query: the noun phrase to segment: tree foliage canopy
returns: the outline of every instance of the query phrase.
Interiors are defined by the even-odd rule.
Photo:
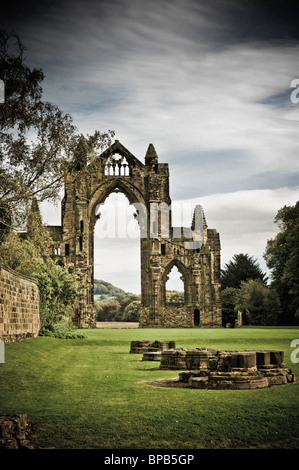
[[[10,221],[9,216],[15,216],[23,213],[24,206],[35,197],[40,201],[47,199],[55,200],[59,195],[65,172],[77,166],[79,160],[87,163],[94,160],[96,152],[108,146],[114,133],[110,131],[103,133],[97,131],[92,135],[82,136],[74,125],[71,116],[62,112],[56,105],[43,100],[43,91],[41,85],[45,75],[41,69],[31,68],[26,64],[25,47],[18,36],[4,31],[0,31],[0,79],[4,81],[5,87],[5,103],[0,105],[0,215]]]
[[[41,307],[41,317],[43,324],[48,326],[61,319],[63,315],[70,315],[83,290],[76,272],[71,266],[59,266],[51,257],[52,240],[47,230],[43,225],[37,203],[46,200],[58,200],[63,185],[65,174],[74,171],[88,171],[96,161],[99,152],[110,145],[114,132],[110,131],[102,133],[98,131],[86,136],[79,133],[70,115],[63,112],[55,105],[43,99],[42,83],[45,75],[42,70],[28,66],[26,62],[25,47],[20,38],[14,33],[0,31],[0,78],[5,84],[5,100],[0,106],[0,262],[37,280],[39,286]],[[20,226],[28,231],[21,236],[11,229]]]
[[[110,321],[139,322],[139,313],[141,305],[141,300],[139,295],[131,294],[125,294],[123,295],[116,295],[115,299],[105,303],[99,303],[95,300],[95,305],[97,313],[97,321]]]
[[[227,263],[221,273],[222,293],[221,291],[222,309],[222,317],[223,325],[229,324],[233,327],[239,310],[243,313],[245,323],[257,325],[273,325],[277,323],[277,319],[280,311],[280,303],[275,289],[269,289],[266,284],[267,280],[266,274],[262,272],[257,260],[255,260],[247,254],[235,254],[230,262]]]
[[[252,279],[260,279],[265,285],[267,281],[266,274],[262,272],[256,259],[255,260],[247,254],[235,254],[230,262],[229,261],[221,271],[221,280],[222,290],[228,287],[239,288],[242,281],[246,281]]]
[[[280,308],[280,303],[278,295],[275,289],[270,288],[257,279],[251,279],[247,282],[241,281],[241,288],[237,290],[235,300],[236,309],[240,311],[244,314],[244,322],[251,325],[276,325],[279,316]]]
[[[285,206],[279,210],[274,220],[277,224],[280,230],[274,239],[268,240],[264,256],[267,265],[271,271],[272,284],[278,292],[281,301],[282,307],[283,320],[288,324],[293,324],[294,315],[299,307],[299,201],[293,206]]]

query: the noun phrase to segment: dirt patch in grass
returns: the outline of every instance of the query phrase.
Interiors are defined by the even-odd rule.
[[[186,382],[180,382],[178,378],[176,377],[177,378],[169,379],[160,379],[149,381],[145,381],[139,382],[146,385],[147,385],[159,387],[169,387],[184,388],[188,388],[188,383]]]
[[[139,328],[139,323],[127,322],[97,322],[96,324],[96,328],[103,329],[132,329]]]

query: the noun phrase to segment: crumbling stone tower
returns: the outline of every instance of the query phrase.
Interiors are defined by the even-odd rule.
[[[220,292],[220,243],[218,233],[213,229],[208,229],[201,206],[195,206],[191,227],[172,227],[171,214],[171,200],[169,194],[169,175],[168,164],[158,162],[158,157],[153,145],[149,144],[144,165],[117,140],[113,145],[101,154],[91,168],[87,168],[82,162],[78,163],[76,170],[68,174],[65,181],[65,194],[62,204],[62,227],[52,227],[56,254],[65,262],[73,263],[81,273],[86,289],[84,304],[77,315],[77,322],[79,327],[94,327],[96,319],[93,303],[94,248],[94,229],[97,218],[96,209],[112,192],[119,191],[125,194],[130,204],[134,205],[140,229],[141,257],[141,302],[140,327],[222,327]],[[174,265],[181,274],[184,285],[184,302],[177,304],[167,304],[165,286],[170,272]]]

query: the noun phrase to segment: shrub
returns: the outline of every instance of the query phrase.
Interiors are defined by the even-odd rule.
[[[139,320],[139,313],[141,305],[141,303],[139,300],[135,300],[131,302],[125,307],[125,308],[122,314],[121,319],[122,321],[131,322],[138,322]]]
[[[60,266],[51,259],[50,258],[45,261],[36,275],[40,294],[40,314],[42,326],[51,327],[61,321],[66,315],[70,318],[81,297],[83,286],[79,283],[76,272],[73,273],[70,266]]]
[[[52,330],[48,328],[44,327],[42,327],[39,332],[39,336],[44,336],[56,338],[65,339],[83,339],[87,337],[83,334],[69,331],[56,329],[57,330]]]

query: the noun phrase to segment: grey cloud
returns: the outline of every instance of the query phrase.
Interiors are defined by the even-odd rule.
[[[218,218],[224,246],[224,260],[237,247],[255,256],[270,230],[264,224],[260,234],[261,222],[266,219],[257,206],[257,214],[254,222],[255,207],[250,212],[246,202],[240,195],[240,190],[275,189],[284,186],[295,187],[299,171],[297,147],[298,124],[297,105],[288,107],[288,88],[292,79],[298,78],[299,29],[297,24],[299,3],[292,0],[250,0],[246,1],[232,0],[200,1],[196,0],[122,1],[67,0],[63,2],[31,1],[18,2],[11,0],[2,3],[1,28],[14,29],[23,39],[27,48],[28,63],[44,69],[46,77],[44,83],[45,97],[73,116],[80,131],[90,133],[96,130],[114,129],[119,140],[142,162],[149,142],[153,142],[158,153],[160,162],[169,162],[170,176],[170,193],[172,200],[191,198],[199,199],[221,193],[232,193],[240,203],[231,224],[222,220],[223,214],[232,214],[232,210],[214,211],[208,202],[207,217],[211,216],[211,227],[218,228]],[[286,201],[286,193],[277,193],[279,196],[275,207],[280,208]],[[238,228],[236,239],[229,229],[235,224]],[[228,199],[222,195],[219,201]]]

